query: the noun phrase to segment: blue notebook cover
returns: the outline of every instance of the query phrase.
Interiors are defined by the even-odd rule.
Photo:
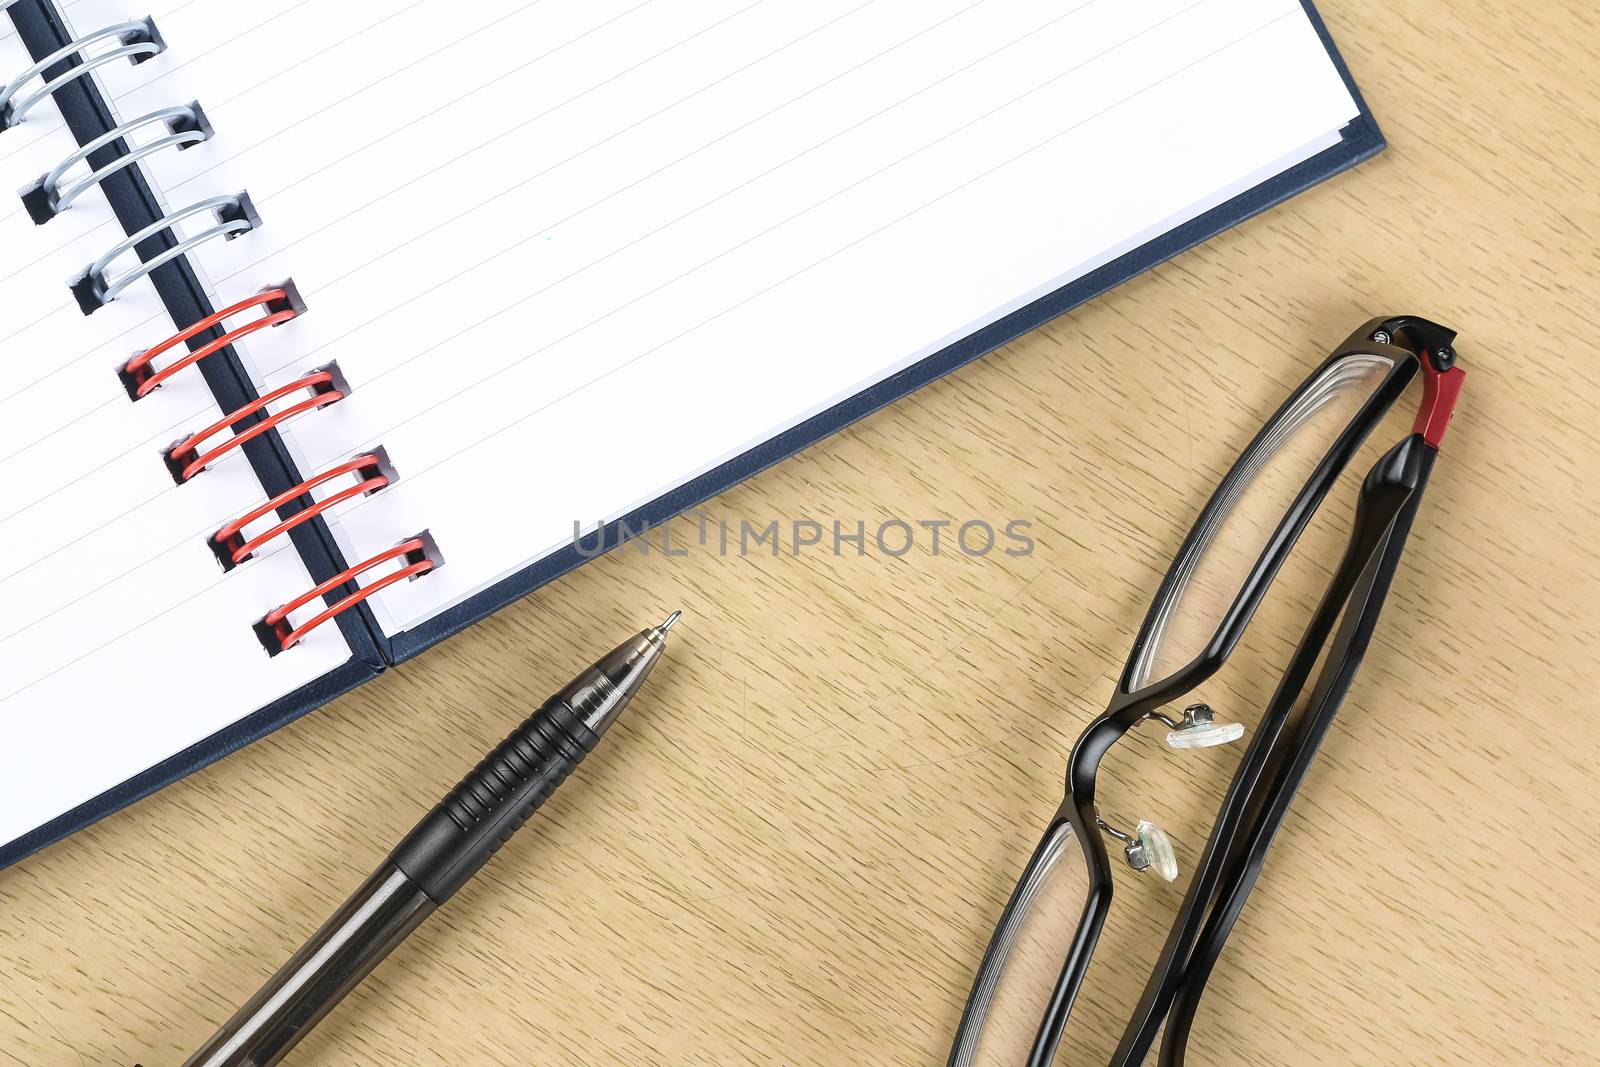
[[[858,393],[494,585],[415,628],[388,638],[364,605],[337,620],[354,655],[347,664],[0,848],[0,869],[72,833],[259,738],[492,613],[617,544],[630,533],[659,524],[1132,277],[1381,151],[1386,142],[1311,0],[1301,2],[1359,110],[1334,146]],[[187,259],[180,258],[152,272],[158,292],[177,325],[192,323],[214,311]],[[80,145],[112,127],[111,111],[90,80],[79,79],[56,91],[55,99]],[[40,59],[71,40],[61,16],[47,0],[21,0],[8,10],[29,52]],[[160,216],[157,199],[136,166],[105,179],[104,188],[123,227],[130,234]],[[272,431],[247,447],[248,458],[268,493],[282,492],[303,480],[282,440]],[[205,379],[226,411],[256,396],[245,366],[229,348],[201,363]],[[295,543],[314,579],[325,580],[346,566],[328,527],[318,518],[293,531]],[[148,260],[171,246],[168,234],[141,244],[138,254]],[[97,166],[120,157],[127,147],[116,141],[89,158]]]

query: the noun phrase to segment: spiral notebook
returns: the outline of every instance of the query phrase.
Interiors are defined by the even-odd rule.
[[[410,0],[381,5],[322,0],[151,0],[131,19],[123,0],[0,0],[0,184],[21,190],[0,203],[0,595],[0,865],[14,861],[289,721],[551,579],[633,529],[660,521],[1164,258],[1379,150],[1383,141],[1309,2],[1268,0]]]

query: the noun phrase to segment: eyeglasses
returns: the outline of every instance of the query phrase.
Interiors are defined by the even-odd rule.
[[[1465,375],[1455,364],[1454,332],[1422,318],[1375,318],[1354,333],[1289,396],[1226,474],[1180,548],[1149,610],[1107,709],[1078,737],[1068,761],[1064,801],[1049,822],[993,933],[956,1034],[949,1067],[1048,1067],[1068,1030],[1069,1017],[1109,911],[1114,881],[1105,839],[1113,840],[1129,866],[1173,882],[1179,873],[1173,844],[1159,826],[1105,819],[1095,802],[1097,770],[1109,749],[1139,723],[1156,720],[1168,727],[1167,744],[1179,750],[1226,744],[1243,736],[1243,725],[1218,721],[1208,704],[1191,699],[1178,718],[1161,710],[1188,698],[1226,662],[1301,534],[1358,449],[1420,372],[1423,399],[1413,430],[1378,459],[1360,487],[1348,546],[1239,764],[1161,954],[1111,1061],[1112,1067],[1141,1063],[1165,1021],[1161,1065],[1179,1067],[1204,984],[1259,873],[1267,850],[1364,656]]]

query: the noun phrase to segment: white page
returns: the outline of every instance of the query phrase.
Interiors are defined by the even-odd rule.
[[[269,658],[251,629],[258,617],[312,584],[296,554],[283,544],[225,575],[204,542],[209,533],[263,497],[243,458],[228,459],[179,488],[159,457],[162,447],[220,417],[196,371],[134,404],[114,373],[119,363],[174,331],[149,282],[135,284],[122,298],[86,318],[71,297],[66,281],[123,235],[102,194],[92,190],[51,223],[36,227],[11,191],[30,182],[76,147],[52,102],[44,102],[18,127],[0,132],[0,359],[8,382],[0,394],[0,647],[0,843],[5,843],[111,788],[348,660],[349,650],[333,626],[291,652]],[[0,80],[8,80],[31,63],[15,33],[0,37]]]
[[[347,552],[360,559],[427,528],[447,561],[437,572],[373,598],[388,631],[404,630],[570,540],[573,527],[615,517],[1018,306],[1327,145],[1357,111],[1297,0],[563,0],[409,1],[388,10],[316,0],[252,6],[247,33],[225,0],[190,0],[159,19],[171,48],[155,84],[121,71],[129,107],[199,97],[218,130],[213,159],[166,155],[152,167],[174,203],[247,187],[265,219],[253,241],[207,247],[196,256],[225,299],[292,275],[312,308],[295,326],[247,345],[252,363],[269,387],[335,359],[355,392],[291,434],[309,470],[381,443],[401,475],[394,486],[345,507],[335,521]]]

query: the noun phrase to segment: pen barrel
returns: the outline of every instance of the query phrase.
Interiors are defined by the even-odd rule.
[[[564,698],[555,698],[543,705],[490,752],[396,847],[388,861],[414,881],[435,903],[442,903],[455,892],[522,826],[598,742],[598,737]]]
[[[222,1028],[186,1061],[183,1067],[271,1067],[289,1053],[301,1038],[438,906],[394,866],[386,864],[374,873]]]

